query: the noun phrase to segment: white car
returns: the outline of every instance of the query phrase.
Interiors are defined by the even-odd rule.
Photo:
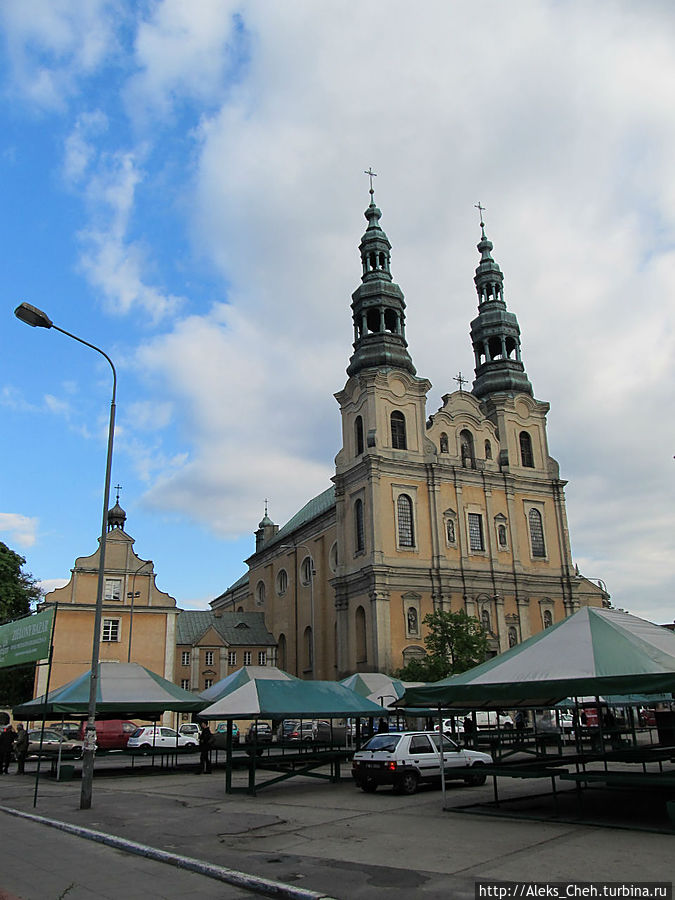
[[[395,793],[413,794],[421,783],[440,782],[441,770],[439,733],[435,732],[392,732],[374,735],[353,757],[352,774],[357,785],[365,792],[373,792],[381,785],[392,785]],[[451,779],[462,778],[467,785],[480,785],[485,783],[486,774],[481,771],[481,767],[493,763],[492,757],[485,753],[461,748],[453,741],[442,735],[445,777]]]
[[[198,742],[199,738],[200,730],[201,730],[199,725],[195,723],[186,723],[179,726],[179,733],[182,735],[192,737]]]
[[[171,728],[163,726],[147,726],[138,728],[130,737],[127,744],[127,749],[132,750],[136,749],[144,751],[155,749],[172,749],[195,748],[199,745],[197,736],[180,734]]]
[[[463,717],[455,717],[454,724],[454,734],[463,734],[464,730]],[[443,720],[443,732],[450,737],[452,737],[453,730],[452,725],[452,720],[448,718]],[[438,724],[434,724],[434,731],[438,732],[439,728]]]

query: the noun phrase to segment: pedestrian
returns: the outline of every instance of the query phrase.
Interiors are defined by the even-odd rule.
[[[516,729],[520,731],[524,730],[525,726],[525,717],[523,711],[519,709],[516,713],[515,718],[515,725]]]
[[[11,760],[13,746],[16,735],[10,722],[10,724],[5,727],[0,735],[0,772],[3,774],[8,774],[9,765]]]
[[[210,729],[208,721],[201,722],[201,731],[199,736],[200,760],[198,774],[204,773],[208,774],[212,773],[210,753],[213,742],[213,735]]]
[[[15,742],[15,754],[17,762],[17,774],[24,774],[25,761],[28,753],[29,741],[28,732],[20,722],[17,727],[17,732]]]
[[[464,742],[466,746],[470,746],[473,744],[474,726],[474,722],[471,716],[467,715],[463,720],[464,738]]]
[[[385,718],[381,717],[378,723],[378,730],[377,728],[378,733],[385,733],[389,731],[389,727],[387,722]]]

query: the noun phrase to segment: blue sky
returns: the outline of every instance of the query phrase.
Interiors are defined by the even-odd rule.
[[[98,355],[53,331],[31,329],[14,319],[13,308],[23,299],[45,310],[56,324],[105,349],[118,367],[118,412],[113,473],[139,555],[155,561],[158,585],[185,607],[201,607],[241,575],[267,496],[271,518],[282,524],[308,499],[328,486],[341,434],[334,392],[342,388],[351,347],[350,296],[361,278],[358,251],[369,182],[362,171],[373,165],[383,225],[393,245],[392,270],[406,296],[408,344],[419,374],[433,381],[428,411],[435,412],[458,370],[473,374],[468,326],[477,309],[473,280],[479,232],[474,204],[482,200],[495,257],[504,271],[507,304],[520,320],[524,361],[537,398],[550,402],[549,447],[569,482],[566,493],[573,554],[583,573],[606,581],[615,605],[660,622],[673,620],[673,349],[675,186],[675,11],[669,3],[445,2],[286,2],[67,0],[7,0],[0,8],[3,49],[0,71],[4,326],[0,359],[0,539],[27,558],[27,568],[48,587],[63,582],[76,557],[94,552],[99,531],[111,375]]]

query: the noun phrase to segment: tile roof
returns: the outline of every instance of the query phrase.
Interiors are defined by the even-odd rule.
[[[207,630],[212,627],[229,646],[274,646],[276,642],[266,626],[263,612],[225,612],[219,616],[208,610],[183,610],[177,618],[176,639],[177,644],[196,644]]]
[[[287,537],[302,526],[325,513],[335,506],[335,488],[332,484],[329,488],[308,502],[263,546],[265,550]]]

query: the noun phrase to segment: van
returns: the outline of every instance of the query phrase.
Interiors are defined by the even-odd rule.
[[[137,730],[138,725],[129,720],[110,719],[112,720],[96,720],[95,724],[96,730],[97,748],[100,750],[118,750],[125,749],[130,736]],[[80,728],[80,739],[84,740],[85,733],[87,722],[83,721]]]

